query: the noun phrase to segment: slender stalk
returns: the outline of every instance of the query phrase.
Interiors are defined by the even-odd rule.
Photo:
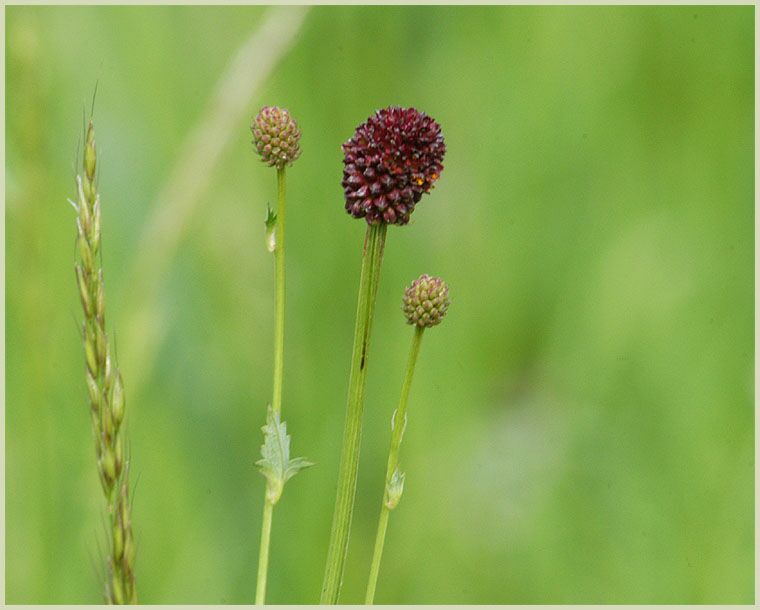
[[[370,339],[380,272],[386,236],[387,224],[369,225],[367,230],[362,263],[347,404],[347,411],[339,470],[335,506],[320,604],[337,604],[339,598],[347,552],[357,480],[363,411]]]
[[[274,352],[274,371],[272,409],[277,413],[281,411],[283,379],[284,355],[285,303],[285,215],[286,211],[285,198],[285,167],[277,169],[277,214],[275,234],[275,313]]]
[[[285,167],[277,168],[277,203],[275,235],[275,308],[274,343],[274,369],[272,407],[273,411],[279,414],[281,410],[284,362],[285,278]],[[273,508],[276,501],[272,497],[267,486],[264,501],[255,603],[262,606],[265,602]]]
[[[256,605],[263,605],[265,602],[265,598],[267,579],[270,540],[271,532],[272,514],[274,505],[267,500],[265,500],[263,512],[262,528],[259,559],[259,565],[256,592]]]
[[[403,476],[398,471],[398,458],[402,439],[406,424],[406,415],[408,398],[423,334],[424,328],[416,325],[398,407],[394,413],[392,421],[392,433],[386,472],[384,496],[380,514],[376,539],[365,600],[365,604],[369,605],[373,603],[390,511],[395,507],[399,500],[403,486]],[[400,477],[400,488],[397,481]]]
[[[380,515],[378,525],[369,578],[365,600],[365,605],[372,605],[376,587],[387,528],[390,511],[383,503]]]

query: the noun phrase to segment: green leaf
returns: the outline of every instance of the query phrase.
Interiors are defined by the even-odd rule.
[[[267,498],[273,505],[279,500],[286,482],[301,470],[314,464],[301,457],[290,459],[290,437],[287,433],[286,423],[280,421],[280,416],[268,404],[267,413],[267,424],[261,428],[264,433],[264,442],[261,448],[262,458],[255,463],[267,480]]]

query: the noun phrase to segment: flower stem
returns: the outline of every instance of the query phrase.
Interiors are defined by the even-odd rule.
[[[379,519],[369,578],[365,600],[365,605],[372,605],[373,603],[383,549],[390,511],[383,502]]]
[[[284,330],[285,308],[285,242],[284,238],[285,232],[285,168],[277,168],[277,185],[278,193],[275,246],[275,321],[274,344],[274,374],[272,408],[277,413],[281,411],[284,361]]]
[[[256,605],[263,605],[265,602],[265,598],[267,579],[270,540],[273,508],[274,506],[269,500],[265,499],[263,512],[258,574],[256,590]]]
[[[285,239],[285,168],[277,168],[277,203],[275,235],[275,314],[274,337],[274,367],[272,408],[276,414],[281,412],[284,362],[285,277]],[[268,569],[271,529],[274,503],[270,501],[269,494],[265,492],[265,496],[262,519],[261,541],[259,555],[255,604],[260,605],[265,604],[265,599]]]
[[[381,510],[365,600],[365,604],[369,605],[373,603],[390,511],[395,507],[400,497],[401,491],[399,489],[393,498],[389,492],[395,473],[397,472],[400,447],[406,423],[407,404],[415,367],[420,348],[424,328],[416,325],[398,407],[393,415],[392,424],[392,433],[386,474],[384,496]]]
[[[357,481],[362,422],[370,338],[387,228],[385,223],[368,226],[365,242],[362,264],[347,405],[347,412],[338,477],[336,500],[320,604],[337,604],[339,598],[348,546],[349,536]]]

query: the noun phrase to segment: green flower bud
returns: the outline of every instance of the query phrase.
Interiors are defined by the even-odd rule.
[[[408,323],[423,328],[428,328],[439,324],[446,313],[450,303],[447,284],[440,278],[423,274],[410,285],[405,291],[403,299],[403,311]]]
[[[296,122],[286,109],[275,106],[265,106],[260,111],[250,127],[254,137],[253,142],[262,160],[270,166],[274,166],[280,169],[292,164],[300,155],[299,142],[301,135]]]

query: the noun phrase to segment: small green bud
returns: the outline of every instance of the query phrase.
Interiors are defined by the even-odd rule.
[[[281,169],[287,165],[291,165],[300,155],[300,149],[299,142],[301,135],[296,122],[286,109],[275,106],[265,106],[260,111],[250,127],[254,137],[253,141],[258,153],[266,164]]]
[[[403,299],[403,311],[408,323],[423,328],[427,328],[438,325],[446,314],[450,303],[447,284],[440,278],[423,274],[410,285],[405,291]]]

